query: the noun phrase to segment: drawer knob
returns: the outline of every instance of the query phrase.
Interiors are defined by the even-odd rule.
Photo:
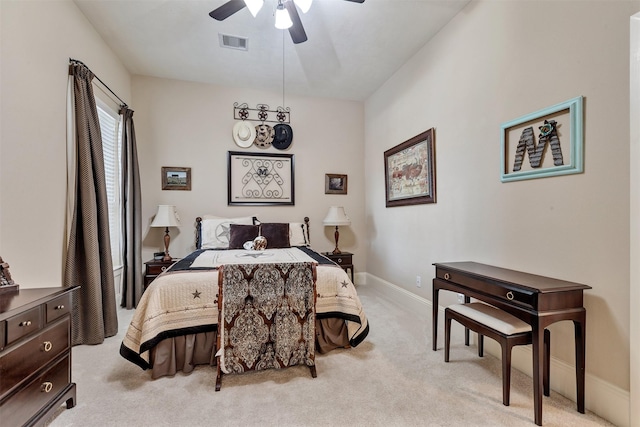
[[[338,258],[337,261],[339,264],[342,263],[342,258]]]
[[[53,384],[50,382],[43,382],[41,386],[41,391],[47,393],[51,392],[53,387]]]
[[[449,273],[445,273],[444,275],[444,279],[446,280],[450,280],[451,277]]]
[[[24,321],[19,324],[19,326],[24,326],[26,327],[31,326],[32,322],[29,320],[25,321]]]
[[[164,267],[163,265],[161,268],[161,272],[162,270],[164,272],[166,269],[165,265]]]
[[[49,341],[45,341],[43,344],[45,353],[46,352],[49,352],[52,348],[52,343]]]
[[[510,292],[507,292],[506,297],[508,300],[512,300],[514,299],[514,295],[512,291],[508,291]]]
[[[65,306],[63,305],[59,305],[55,307],[55,310],[61,310],[65,308]]]

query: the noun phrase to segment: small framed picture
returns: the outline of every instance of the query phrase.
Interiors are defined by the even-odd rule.
[[[347,194],[347,175],[343,174],[325,174],[325,194]]]
[[[191,168],[179,167],[162,167],[162,190],[184,190],[191,191]]]

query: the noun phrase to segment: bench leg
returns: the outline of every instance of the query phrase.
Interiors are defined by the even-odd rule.
[[[512,349],[511,345],[507,342],[501,342],[502,354],[502,366],[503,388],[503,403],[506,407],[510,405],[510,388],[511,366],[511,355]]]
[[[483,357],[484,349],[484,337],[482,334],[478,334],[478,353],[479,357]]]
[[[451,323],[452,319],[451,318],[447,316],[446,309],[445,311],[445,329],[444,348],[445,346],[444,358],[445,362],[449,362],[450,348],[450,341]]]

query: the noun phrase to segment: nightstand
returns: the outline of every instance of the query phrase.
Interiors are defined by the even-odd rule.
[[[338,254],[334,254],[331,252],[326,252],[322,254],[332,260],[346,271],[350,269],[351,275],[351,279],[353,283],[354,279],[354,271],[352,258],[354,253],[346,252],[342,252]]]
[[[145,262],[146,268],[144,279],[144,292],[152,281],[160,274],[176,262],[179,260],[175,258],[170,261],[156,260],[152,260]]]

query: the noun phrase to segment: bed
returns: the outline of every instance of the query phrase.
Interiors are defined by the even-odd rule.
[[[215,364],[218,314],[218,271],[221,266],[248,262],[314,262],[316,266],[316,352],[325,353],[337,348],[355,347],[365,339],[369,331],[369,324],[353,284],[346,272],[332,261],[310,247],[308,217],[302,223],[260,223],[255,217],[223,218],[210,215],[196,218],[196,250],[176,263],[156,278],[145,291],[136,309],[120,348],[121,356],[145,370],[150,369],[152,378],[175,375],[178,370],[188,374],[199,364]],[[247,246],[256,232],[267,237],[267,247],[262,251]]]

